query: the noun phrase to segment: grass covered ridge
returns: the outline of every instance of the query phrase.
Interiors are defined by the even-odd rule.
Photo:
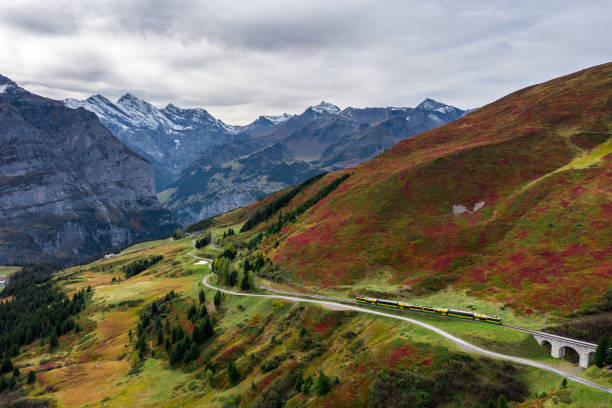
[[[289,273],[292,281],[307,287],[319,285],[332,290],[364,281],[377,282],[377,286],[403,287],[417,295],[439,290],[449,285],[509,306],[527,315],[536,311],[573,312],[597,304],[612,279],[612,208],[609,200],[612,195],[612,64],[605,64],[515,92],[456,121],[404,141],[378,157],[351,170],[353,175],[334,191],[276,234],[265,238],[262,247],[266,254]],[[330,174],[315,184],[302,200],[343,172]],[[453,212],[454,206],[462,206],[467,210],[461,213]]]

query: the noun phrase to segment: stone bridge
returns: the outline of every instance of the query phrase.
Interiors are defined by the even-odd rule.
[[[579,356],[579,366],[586,369],[592,362],[593,356],[598,345],[591,343],[542,332],[529,331],[541,347],[547,343],[551,345],[551,355],[555,358],[564,358],[567,348],[574,350]]]

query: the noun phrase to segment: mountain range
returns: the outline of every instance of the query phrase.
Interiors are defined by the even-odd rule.
[[[216,119],[204,109],[182,109],[170,104],[161,110],[128,92],[115,103],[98,94],[85,100],[65,99],[65,105],[71,108],[82,107],[95,113],[103,124],[129,147],[153,164],[160,201],[173,212],[176,219],[183,224],[219,214],[250,203],[265,195],[304,180],[316,174],[355,165],[375,156],[401,140],[461,117],[466,111],[429,99],[424,101],[415,108],[347,108],[343,110],[327,102],[310,107],[298,115],[262,116],[247,126],[233,126]]]
[[[152,166],[111,134],[92,113],[83,109],[69,109],[61,102],[32,94],[4,76],[0,76],[0,264],[45,261],[74,263],[114,247],[119,247],[135,241],[149,239],[170,234],[175,225],[171,220],[171,215],[156,199]]]

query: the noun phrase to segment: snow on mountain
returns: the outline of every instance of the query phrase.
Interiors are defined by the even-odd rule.
[[[340,113],[340,108],[332,104],[323,101],[317,105],[309,107],[313,110],[313,111],[319,114],[325,113],[334,114],[334,115]]]
[[[127,93],[113,103],[102,95],[94,95],[85,100],[69,99],[64,100],[65,106],[74,109],[83,108],[96,114],[104,126],[129,147],[152,163],[155,171],[157,188],[161,190],[168,184],[203,151],[209,147],[234,141],[238,138],[245,137],[243,133],[251,129],[247,126],[231,126],[214,117],[203,108],[191,108],[183,109],[171,103],[161,109],[131,93]],[[256,125],[258,129],[272,128],[292,117],[292,115],[284,114],[277,116],[269,116]]]
[[[284,113],[280,115],[270,115],[264,116],[262,117],[276,125],[280,124],[290,119],[296,115],[286,114],[288,113]]]
[[[429,98],[427,98],[416,107],[416,109],[431,111],[435,111],[440,113],[445,114],[458,111],[458,109],[452,106],[447,105],[443,103],[441,103]]]

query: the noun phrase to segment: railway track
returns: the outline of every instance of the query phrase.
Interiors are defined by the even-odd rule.
[[[479,354],[541,369],[557,374],[570,380],[592,388],[612,394],[612,389],[592,382],[572,374],[548,365],[535,361],[524,358],[507,355],[487,350],[472,344],[430,324],[403,316],[387,313],[380,311],[354,306],[357,302],[349,300],[313,294],[301,294],[296,292],[284,291],[263,286],[262,289],[270,290],[278,294],[258,294],[238,292],[220,288],[207,282],[212,273],[203,278],[203,284],[210,289],[217,290],[227,294],[236,296],[253,297],[273,298],[282,299],[294,302],[303,302],[319,304],[324,306],[333,307],[340,307],[346,310],[350,310],[405,321],[417,325],[434,332],[446,338],[465,350],[475,352]]]
[[[403,316],[357,306],[357,302],[352,300],[314,294],[306,294],[276,289],[260,284],[260,288],[277,294],[260,294],[239,292],[217,287],[208,283],[208,279],[214,274],[210,273],[203,278],[203,284],[210,289],[218,290],[229,295],[247,297],[278,298],[294,302],[301,302],[312,303],[330,307],[339,308],[400,320],[417,325],[436,333],[451,341],[463,349],[483,355],[537,368],[552,372],[573,381],[592,388],[612,394],[612,389],[592,382],[572,374],[546,364],[524,358],[512,356],[488,350],[470,343],[430,324]],[[540,333],[531,330],[509,325],[500,325],[504,327],[531,333]],[[194,255],[193,250],[190,255],[199,260],[211,260]]]

